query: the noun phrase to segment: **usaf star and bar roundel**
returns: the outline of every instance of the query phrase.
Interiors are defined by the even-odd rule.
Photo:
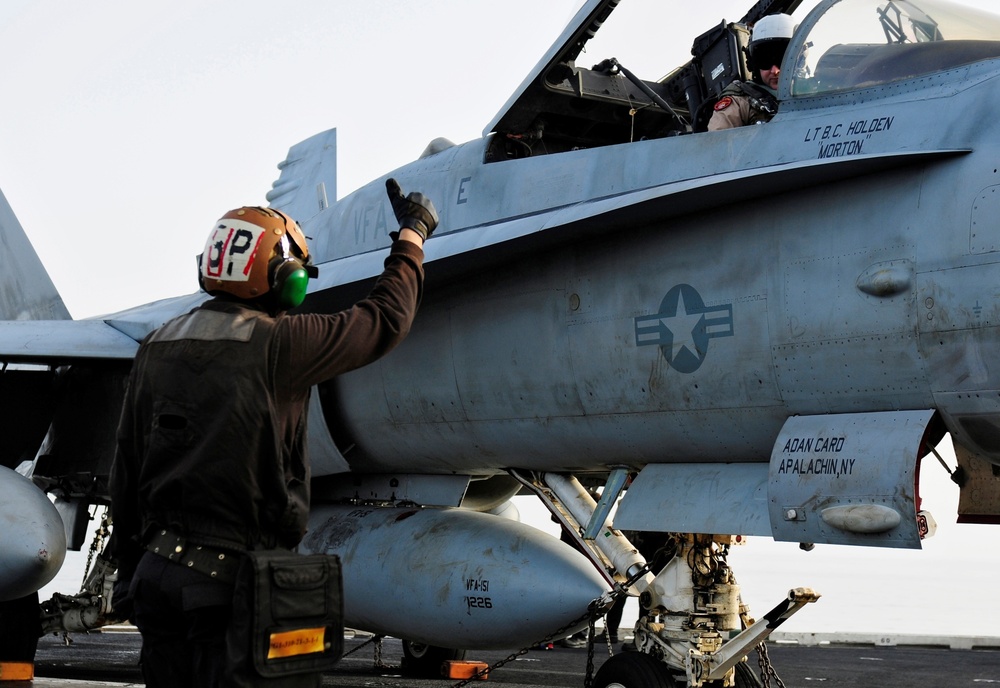
[[[719,337],[734,336],[732,303],[711,307],[705,306],[703,299],[693,287],[687,284],[679,284],[670,289],[660,304],[659,313],[635,318],[636,346],[657,345],[668,364],[680,373],[692,373],[700,367],[706,358],[710,339]]]

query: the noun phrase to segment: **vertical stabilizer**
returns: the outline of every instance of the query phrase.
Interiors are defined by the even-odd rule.
[[[330,129],[292,146],[285,160],[278,165],[281,174],[266,197],[271,207],[284,211],[302,225],[337,200],[336,179],[336,129]]]
[[[4,195],[0,190],[0,320],[44,320],[69,319],[70,315],[67,309]]]

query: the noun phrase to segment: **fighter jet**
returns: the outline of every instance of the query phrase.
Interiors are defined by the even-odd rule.
[[[955,445],[960,522],[995,523],[1000,517],[1000,331],[1000,137],[992,114],[1000,109],[1000,18],[942,0],[822,0],[799,22],[783,58],[776,116],[768,123],[708,133],[706,119],[730,82],[750,79],[745,50],[754,24],[765,15],[795,10],[797,0],[762,0],[737,22],[724,21],[692,39],[692,60],[663,77],[636,75],[611,54],[589,68],[577,62],[618,1],[589,0],[477,139],[461,145],[438,139],[415,161],[334,202],[336,133],[329,130],[292,147],[267,200],[302,222],[321,272],[302,309],[317,312],[350,306],[379,273],[392,226],[383,183],[390,176],[435,198],[443,220],[427,251],[426,295],[414,331],[392,355],[314,389],[310,428],[314,506],[303,550],[341,556],[347,625],[405,638],[410,668],[427,669],[468,649],[522,647],[585,627],[619,595],[639,596],[635,649],[607,660],[594,686],[760,685],[743,657],[818,593],[798,587],[755,622],[742,604],[727,553],[745,535],[809,544],[915,548],[935,529],[918,492],[921,462],[947,433]],[[37,488],[0,504],[4,520],[0,598],[21,599],[46,583],[57,566],[38,554],[61,546],[55,528],[61,518],[70,548],[81,548],[90,504],[104,504],[125,380],[139,341],[153,329],[208,297],[195,293],[92,320],[71,321],[12,214],[3,211],[0,358],[3,363],[3,463],[29,477]],[[92,627],[108,617],[107,574],[80,596],[62,596],[44,604],[45,629]],[[535,493],[562,526],[565,542],[496,514],[512,495]],[[3,495],[26,483],[12,471],[0,470]],[[641,552],[622,530],[659,543]],[[46,493],[54,497],[60,519],[45,509]]]

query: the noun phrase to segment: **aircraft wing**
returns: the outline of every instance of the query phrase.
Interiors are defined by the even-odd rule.
[[[150,332],[172,318],[189,310],[208,297],[203,292],[190,295],[162,300],[110,315],[91,319],[77,320],[16,320],[0,321],[0,363],[29,363],[53,365],[90,360],[132,360],[142,339]]]
[[[0,321],[0,359],[6,362],[61,363],[90,359],[120,360],[133,358],[139,343],[101,320],[60,320],[56,321]]]

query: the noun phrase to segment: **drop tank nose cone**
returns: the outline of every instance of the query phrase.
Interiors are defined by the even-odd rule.
[[[343,570],[345,625],[438,646],[471,649],[509,649],[538,641],[584,615],[590,603],[608,590],[607,583],[591,562],[574,548],[533,527],[491,515],[455,509],[362,508],[325,506],[312,509],[309,532],[300,549],[339,555]]]
[[[0,601],[15,599],[35,592],[53,579],[63,563],[66,550],[66,537],[61,517],[47,496],[29,480],[8,468],[0,467],[0,493],[2,500],[0,507]]]

